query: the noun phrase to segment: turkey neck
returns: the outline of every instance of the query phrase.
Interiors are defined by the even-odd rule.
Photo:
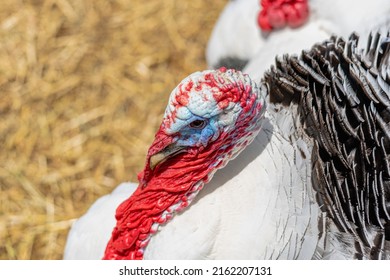
[[[163,224],[172,218],[173,213],[181,210],[186,207],[203,185],[208,176],[208,172],[207,168],[200,168],[204,163],[199,160],[190,162],[191,166],[185,169],[182,168],[179,159],[172,166],[163,170],[158,170],[145,187],[139,186],[132,196],[123,202],[117,209],[116,214],[117,224],[113,231],[111,239],[107,246],[104,259],[142,259],[144,249],[147,245],[153,233],[157,232],[159,225]]]
[[[117,224],[113,231],[111,238],[106,248],[104,259],[142,259],[144,251],[151,238],[152,234],[156,233],[160,225],[165,223],[172,218],[174,213],[182,210],[187,207],[200,190],[212,177],[216,170],[225,166],[227,162],[237,151],[233,145],[227,145],[232,142],[232,137],[239,137],[246,131],[243,129],[237,129],[233,135],[226,135],[223,131],[218,139],[206,148],[189,148],[185,153],[179,154],[167,160],[152,171],[148,170],[148,180],[146,185],[141,184],[132,196],[123,202],[117,209],[116,214]],[[249,140],[245,145],[249,144]]]
[[[310,259],[315,257],[319,233],[318,222],[320,216],[310,178],[311,170],[311,158],[312,142],[302,130],[297,117],[297,108],[294,104],[289,107],[278,105],[269,104],[267,115],[269,123],[268,128],[264,127],[255,140],[253,146],[264,146],[263,150],[251,164],[256,166],[256,172],[249,172],[249,167],[244,171],[249,173],[242,177],[246,178],[248,192],[247,196],[248,206],[246,212],[252,217],[250,221],[245,221],[252,230],[245,238],[250,240],[251,250],[253,254],[248,258],[257,259]],[[255,229],[251,224],[257,225]]]

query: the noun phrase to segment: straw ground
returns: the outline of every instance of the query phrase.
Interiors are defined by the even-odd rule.
[[[204,58],[205,46],[217,17],[228,0],[208,1],[178,0],[5,0],[1,2],[0,17],[0,259],[61,259],[67,231],[75,219],[84,213],[97,198],[109,192],[122,181],[136,181],[136,174],[143,167],[146,150],[151,142],[164,110],[169,93],[178,82],[190,73],[207,67]]]

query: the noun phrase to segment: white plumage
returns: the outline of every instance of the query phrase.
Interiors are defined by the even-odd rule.
[[[259,0],[235,0],[228,3],[223,10],[214,27],[210,38],[208,44],[206,52],[206,59],[210,68],[218,68],[224,65],[223,60],[233,60],[232,63],[242,63],[243,67],[247,61],[256,54],[257,51],[262,48],[266,40],[261,34],[260,30],[257,24],[257,15],[260,9]]]
[[[115,216],[115,211],[119,204],[127,198],[134,192],[138,185],[134,183],[122,183],[111,193],[100,198],[91,206],[85,214],[74,223],[69,233],[66,246],[64,253],[64,259],[101,259],[103,255],[107,242],[116,223]]]

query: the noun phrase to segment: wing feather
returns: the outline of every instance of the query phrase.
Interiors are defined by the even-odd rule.
[[[269,84],[271,102],[286,104],[294,102],[299,105],[300,118],[302,126],[315,143],[312,153],[312,184],[317,191],[318,202],[322,210],[326,212],[338,229],[342,239],[346,232],[355,237],[355,258],[390,258],[390,218],[390,91],[389,78],[390,38],[379,34],[370,35],[365,53],[358,49],[358,36],[353,33],[347,41],[336,37],[315,46],[309,51],[303,51],[300,56],[283,56],[265,76],[264,80]]]

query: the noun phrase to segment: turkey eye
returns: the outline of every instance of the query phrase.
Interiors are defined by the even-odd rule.
[[[205,121],[201,120],[196,120],[192,122],[191,122],[189,126],[192,128],[194,128],[199,129],[204,128],[205,124]]]

